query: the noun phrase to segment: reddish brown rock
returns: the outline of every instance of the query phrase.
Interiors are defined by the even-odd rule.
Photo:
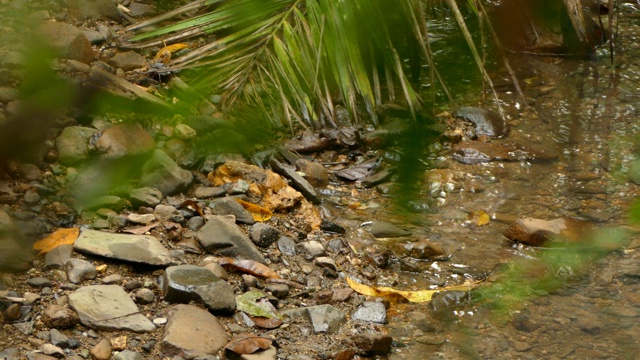
[[[505,230],[504,235],[510,240],[533,246],[541,246],[550,240],[556,238],[569,242],[576,242],[580,240],[591,227],[589,223],[569,218],[561,218],[550,220],[544,220],[532,218],[524,218],[519,219]]]
[[[56,305],[51,305],[45,309],[43,319],[44,324],[51,328],[70,328],[74,326],[78,323],[79,319],[77,314],[72,310],[68,308],[62,306]]]

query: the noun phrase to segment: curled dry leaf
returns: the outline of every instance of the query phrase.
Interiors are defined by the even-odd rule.
[[[251,354],[259,350],[263,350],[268,348],[272,345],[273,340],[269,338],[258,336],[246,333],[242,333],[234,336],[225,347],[225,349],[233,352],[240,355]]]
[[[79,235],[80,231],[78,228],[63,228],[57,230],[48,236],[34,243],[33,248],[35,250],[39,250],[38,256],[42,255],[54,249],[55,248],[65,244],[73,244]]]
[[[199,216],[204,217],[204,214],[202,210],[195,200],[188,199],[190,200],[186,200],[179,205],[178,208],[179,209],[190,207],[191,208],[199,214]]]
[[[433,290],[422,290],[410,291],[400,290],[389,287],[373,287],[359,283],[347,276],[346,277],[347,283],[352,289],[361,294],[369,296],[384,297],[395,297],[399,296],[404,298],[411,302],[418,303],[431,301],[434,294],[441,291],[453,290],[464,291],[468,291],[475,287],[478,283],[466,282],[461,285],[455,285]]]
[[[249,316],[251,320],[255,323],[255,325],[261,328],[269,329],[273,329],[279,327],[283,322],[281,319],[277,318],[273,318],[259,317]]]
[[[265,265],[255,261],[251,260],[238,260],[231,258],[225,257],[219,259],[218,263],[226,269],[233,269],[238,271],[265,278],[270,278],[279,279],[280,277],[277,273]]]
[[[167,46],[166,46],[159,50],[151,62],[156,63],[162,63],[167,64],[171,59],[172,53],[188,47],[188,45],[183,43],[179,43]]]
[[[240,198],[235,200],[242,205],[245,209],[251,213],[255,221],[261,222],[268,221],[272,216],[272,212],[265,208],[255,204],[241,200]]]
[[[476,210],[478,211],[473,211],[469,213],[468,218],[476,223],[477,226],[482,226],[488,224],[490,221],[490,216],[483,210]]]

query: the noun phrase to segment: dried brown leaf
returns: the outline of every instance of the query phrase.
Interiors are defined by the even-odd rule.
[[[280,277],[277,273],[265,265],[253,260],[239,260],[231,258],[226,257],[218,259],[218,263],[226,269],[230,268],[238,271],[265,278],[274,278],[279,279]]]
[[[80,231],[78,228],[65,228],[57,230],[48,236],[34,243],[33,248],[35,250],[39,250],[38,256],[47,253],[55,248],[65,244],[73,244],[79,235]]]
[[[225,347],[225,349],[233,352],[240,355],[251,354],[259,350],[263,350],[269,348],[274,340],[268,338],[254,335],[246,333],[242,333],[234,336]]]
[[[265,208],[255,204],[241,200],[240,198],[235,200],[242,205],[245,209],[251,213],[255,221],[263,222],[269,220],[272,216],[272,212]]]

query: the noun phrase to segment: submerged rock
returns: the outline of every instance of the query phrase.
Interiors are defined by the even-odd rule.
[[[505,135],[506,129],[503,119],[496,113],[490,110],[476,107],[461,107],[453,113],[454,117],[468,121],[474,124],[476,136],[480,136],[497,137]]]
[[[540,246],[554,238],[559,237],[567,241],[575,242],[581,239],[579,238],[592,228],[591,224],[581,221],[569,218],[559,218],[551,220],[546,220],[531,218],[524,218],[519,219],[505,230],[504,235],[510,240],[533,246]]]

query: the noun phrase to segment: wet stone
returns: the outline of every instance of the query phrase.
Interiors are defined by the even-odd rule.
[[[294,240],[289,237],[285,236],[281,236],[277,241],[277,245],[279,250],[282,254],[291,256],[296,255],[296,244]]]
[[[536,330],[540,327],[540,325],[530,320],[528,316],[524,315],[520,315],[515,318],[512,322],[513,327],[520,331],[526,332],[528,333],[532,332]]]
[[[327,219],[322,219],[322,221],[320,225],[320,229],[327,232],[339,234],[345,234],[347,230],[343,227],[339,225],[334,222]]]
[[[171,261],[168,250],[154,237],[145,235],[116,234],[92,230],[83,230],[74,244],[74,248],[76,251],[137,263],[142,263],[150,265],[168,265]]]
[[[342,325],[346,322],[346,315],[338,309],[330,305],[324,305],[314,306],[306,309],[307,312],[312,324],[313,330],[316,333],[332,333],[337,332]]]
[[[131,190],[129,194],[129,198],[133,206],[145,206],[154,207],[160,203],[163,197],[162,192],[156,188],[148,187],[144,187]]]
[[[309,201],[314,204],[320,204],[321,202],[319,197],[317,193],[311,184],[305,179],[301,176],[296,173],[294,169],[285,165],[274,159],[272,159],[271,164],[275,172],[291,180],[291,186],[295,189],[299,191]]]
[[[79,284],[85,280],[93,279],[97,276],[97,272],[95,268],[92,264],[85,260],[72,258],[65,264],[65,268],[67,275],[68,279],[74,284]]]
[[[266,261],[261,252],[255,246],[242,230],[233,222],[222,216],[214,216],[207,216],[208,222],[197,232],[197,237],[204,249],[208,252],[214,254],[219,254],[224,256],[241,258],[258,261],[264,264]]]
[[[191,265],[180,265],[167,268],[164,275],[163,290],[166,301],[175,302],[186,303],[199,297],[196,291],[198,287],[205,286],[221,280],[210,271],[202,267]]]
[[[92,329],[107,330],[130,330],[136,332],[151,332],[156,329],[152,322],[143,314],[142,314],[126,292],[120,286],[114,285],[94,285],[80,288],[69,295],[69,302],[72,308],[77,312],[81,322],[86,326]]]
[[[262,223],[256,223],[251,227],[250,232],[250,236],[253,242],[258,246],[263,247],[267,247],[277,240],[280,234],[279,230],[269,225]]]
[[[386,320],[386,309],[383,303],[379,302],[367,301],[354,311],[351,318],[354,320],[384,324]]]
[[[377,238],[386,238],[397,237],[410,236],[411,232],[400,228],[390,223],[382,221],[371,221],[370,223],[362,226],[372,235]]]
[[[506,131],[503,119],[496,113],[490,110],[474,107],[461,107],[453,113],[453,116],[470,122],[475,125],[475,132],[477,136],[485,135],[490,137],[501,136],[505,135]]]
[[[162,353],[166,356],[179,356],[183,358],[190,359],[200,356],[204,356],[217,353],[228,341],[228,336],[223,326],[216,317],[212,315],[207,311],[198,307],[190,305],[177,305],[171,309],[168,317],[169,319],[162,340]]]
[[[304,173],[307,180],[312,186],[317,187],[323,187],[327,186],[329,182],[328,177],[328,171],[323,165],[316,162],[304,159],[299,159],[296,161],[296,165],[300,171]]]
[[[358,350],[358,353],[366,355],[383,355],[389,352],[393,340],[391,336],[384,334],[359,334],[353,337],[353,341]]]
[[[226,197],[224,198],[216,199],[210,202],[209,205],[215,215],[234,215],[238,223],[248,224],[250,225],[255,223],[254,219],[250,212],[247,210],[239,203],[233,198]]]

